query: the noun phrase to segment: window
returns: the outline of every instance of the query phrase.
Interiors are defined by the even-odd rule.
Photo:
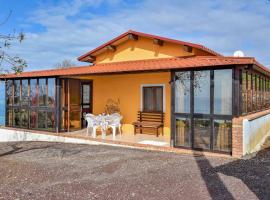
[[[21,124],[20,119],[20,109],[17,108],[13,110],[13,125],[16,127],[20,127]]]
[[[21,105],[26,106],[28,105],[28,80],[22,80],[22,92],[21,97],[22,95],[21,100]]]
[[[252,98],[252,106],[253,110],[256,110],[257,106],[256,99],[257,88],[256,87],[256,75],[253,75],[252,78],[253,79],[252,84],[253,88],[252,95],[253,93]]]
[[[174,133],[174,145],[178,147],[185,147],[197,149],[215,150],[230,153],[232,149],[231,146],[231,141],[232,133],[231,122],[233,113],[232,110],[233,101],[232,97],[233,95],[233,69],[224,69],[216,68],[218,69],[205,70],[183,71],[175,72],[174,83],[174,105],[173,125],[172,130]],[[244,84],[247,84],[247,74],[243,72],[243,80]],[[246,91],[247,87],[244,87],[244,91]]]
[[[7,108],[6,111],[6,116],[5,121],[6,119],[6,125],[8,126],[12,126],[12,120],[13,122],[12,117],[12,108]]]
[[[247,78],[247,111],[250,112],[252,111],[252,76],[249,72]]]
[[[45,129],[46,127],[46,111],[44,110],[39,110],[38,113],[38,128],[41,129]]]
[[[30,82],[30,105],[33,106],[37,106],[38,101],[37,94],[37,79],[31,79]]]
[[[190,119],[188,118],[177,117],[176,122],[176,141],[175,141],[177,146],[181,146],[190,147],[191,145],[191,137],[190,139],[191,134],[191,130]]]
[[[210,119],[196,119],[195,117],[194,122],[194,146],[195,148],[206,149],[210,149],[210,141],[211,127],[211,123]]]
[[[48,111],[47,114],[47,127],[48,129],[52,129],[55,128],[55,119],[54,112],[50,111]]]
[[[39,106],[45,106],[46,104],[46,92],[47,94],[46,89],[46,79],[39,79],[39,86],[38,84],[39,91],[38,89],[39,93],[38,91],[39,101]]]
[[[223,70],[215,70],[214,73],[214,114],[231,115],[232,113],[232,70],[230,69],[225,69]]]
[[[13,102],[13,82],[12,80],[8,80],[6,83],[6,105],[11,106],[12,106]]]
[[[21,117],[20,115],[21,121],[21,126],[24,128],[28,128],[28,110],[26,109],[21,109]]]
[[[6,125],[11,126],[23,128],[52,130],[52,132],[55,128],[55,92],[55,78],[44,78],[40,79],[34,79],[8,80],[6,83]]]
[[[14,80],[14,105],[19,105],[20,103],[20,80]]]
[[[242,113],[247,113],[247,75],[246,71],[243,71],[242,74]]]
[[[37,112],[35,110],[31,110],[30,115],[30,128],[34,128],[33,129],[37,128]]]
[[[188,72],[176,72],[175,91],[175,112],[178,113],[189,113],[190,111],[190,71],[186,71]]]
[[[231,120],[214,120],[214,134],[213,141],[214,139],[213,149],[216,150],[223,151],[227,151],[227,152],[231,150],[231,145],[232,141],[231,134],[232,128],[232,124]]]
[[[55,105],[55,79],[53,78],[49,78],[48,81],[48,106],[54,107]]]
[[[152,112],[163,112],[163,86],[144,86],[143,89],[143,111]]]
[[[210,114],[210,70],[205,70],[207,71],[194,71],[194,113],[206,114]]]

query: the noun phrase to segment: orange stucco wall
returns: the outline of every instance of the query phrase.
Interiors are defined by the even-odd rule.
[[[141,107],[141,86],[144,84],[164,84],[165,88],[165,127],[164,131],[166,135],[170,134],[170,109],[171,107],[170,102],[170,98],[171,94],[169,80],[170,82],[170,72],[156,72],[152,73],[148,73],[126,74],[110,75],[94,76],[90,76],[80,77],[80,79],[86,79],[93,80],[93,113],[96,114],[104,113],[105,109],[108,99],[111,99],[115,101],[119,101],[120,112],[123,116],[123,132],[133,132],[133,127],[131,124],[137,120],[137,113]]]
[[[162,58],[177,57],[194,55],[194,53],[198,54],[199,56],[200,52],[194,50],[190,53],[185,51],[183,45],[181,45],[173,43],[166,42],[161,46],[154,44],[152,39],[141,37],[136,41],[130,40],[128,40],[116,46],[116,51],[112,51],[108,50],[95,56],[96,56],[96,61],[94,62],[95,64],[100,63],[117,62],[121,61],[140,60],[149,59]]]

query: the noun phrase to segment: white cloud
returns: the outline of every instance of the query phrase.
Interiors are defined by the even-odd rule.
[[[266,1],[247,1],[241,0],[213,1],[209,0],[201,1],[166,1],[160,0],[152,1],[148,0],[141,3],[130,5],[123,1],[117,0],[109,0],[105,1],[99,0],[75,0],[73,1],[65,1],[56,6],[40,8],[32,13],[26,24],[27,25],[35,24],[44,27],[45,31],[36,33],[30,32],[26,32],[26,40],[20,45],[14,47],[12,51],[25,58],[29,64],[29,69],[41,69],[50,67],[64,59],[71,59],[75,61],[76,57],[86,52],[121,33],[131,29],[171,37],[177,39],[200,43],[226,55],[232,55],[234,50],[242,49],[247,56],[255,56],[260,61],[267,65],[270,64],[270,23],[269,16],[270,2]],[[110,12],[96,12],[98,8],[102,11],[105,4]]]

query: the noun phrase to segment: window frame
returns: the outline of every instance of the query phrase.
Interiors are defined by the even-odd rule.
[[[197,68],[195,69],[177,70],[173,70],[171,76],[173,82],[171,86],[171,100],[172,104],[171,113],[171,137],[172,145],[177,148],[182,148],[200,150],[206,151],[217,152],[227,154],[231,154],[232,150],[228,151],[216,150],[213,148],[214,136],[214,120],[227,120],[232,122],[232,119],[235,114],[234,108],[235,104],[233,100],[235,96],[235,82],[234,84],[235,76],[235,69],[232,65],[227,67],[225,66],[223,67],[217,67],[202,69]],[[232,113],[227,115],[221,114],[215,114],[214,111],[214,71],[219,70],[224,70],[226,69],[231,69],[232,85],[232,104],[231,102],[232,109]],[[208,69],[210,72],[210,114],[196,113],[194,111],[194,71],[203,71]],[[190,86],[190,113],[179,113],[175,112],[175,89],[174,84],[175,80],[175,73],[181,71],[190,71],[191,75]],[[209,149],[196,148],[194,145],[195,134],[194,131],[194,119],[201,119],[210,120],[210,139],[209,137],[210,142]],[[191,126],[191,131],[190,135],[191,141],[190,147],[182,146],[176,143],[176,118],[189,118]],[[230,141],[230,146],[232,145],[232,141]],[[231,134],[233,133],[228,133]]]
[[[162,111],[145,111],[146,112],[161,112],[165,113],[166,111],[166,89],[165,84],[142,84],[141,86],[141,90],[140,94],[141,98],[141,102],[140,111],[144,111],[144,90],[145,87],[161,87],[162,89]]]
[[[37,130],[50,131],[54,132],[56,129],[56,121],[54,123],[54,127],[52,128],[47,128],[47,122],[48,122],[47,118],[48,112],[53,112],[54,114],[54,120],[56,120],[56,107],[52,107],[48,105],[47,97],[48,95],[48,79],[54,79],[54,98],[56,101],[56,89],[57,77],[34,77],[32,78],[24,78],[10,79],[5,82],[12,81],[12,98],[13,100],[11,105],[7,105],[7,100],[5,100],[6,116],[7,118],[8,113],[11,112],[11,116],[12,118],[11,123],[8,123],[6,119],[5,122],[5,126],[9,127],[13,127],[26,129]],[[36,113],[41,110],[45,110],[46,114],[45,128],[40,129],[38,126],[38,115],[35,117],[37,117],[35,127],[32,127],[31,120],[31,115],[32,111],[36,111]],[[45,105],[39,105],[39,79],[45,79],[45,85],[46,101]],[[31,86],[31,80],[36,80],[34,90],[35,96],[37,99],[37,104],[32,106],[31,101],[30,94]],[[18,104],[14,104],[14,84],[15,80],[19,82],[19,102]],[[19,120],[19,126],[15,126],[14,122],[15,118],[14,114],[14,110],[18,110],[19,112],[20,119]],[[27,126],[23,126],[22,121],[22,111],[26,112],[27,114],[27,119],[28,121]],[[27,96],[21,94],[23,89],[22,90],[23,84],[21,83],[25,80],[26,81],[27,89],[24,88],[26,92],[27,90]],[[23,97],[27,99],[27,104],[22,104],[22,99]],[[7,92],[6,88],[6,84],[5,87],[5,94]]]

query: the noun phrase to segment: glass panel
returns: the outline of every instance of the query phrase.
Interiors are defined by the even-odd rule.
[[[143,109],[144,111],[161,112],[163,109],[163,87],[159,86],[154,86],[150,87],[143,87]]]
[[[30,82],[30,105],[33,106],[37,106],[38,101],[37,94],[37,79],[31,79]]]
[[[9,107],[6,111],[6,120],[5,118],[6,122],[7,127],[8,126],[12,126],[12,109],[10,108]]]
[[[248,83],[248,87],[247,94],[248,95],[247,100],[247,108],[248,112],[251,112],[252,110],[252,100],[251,102],[252,98],[252,78],[251,74],[248,74],[248,80],[247,78]]]
[[[20,103],[20,80],[14,80],[14,105],[19,105]]]
[[[63,107],[67,107],[68,105],[68,95],[67,95],[68,93],[67,80],[61,80],[61,88],[62,86],[61,93],[61,106]]]
[[[175,112],[178,113],[189,113],[190,111],[190,73],[189,71],[187,72],[176,72],[175,91]]]
[[[21,126],[24,128],[28,128],[28,110],[26,109],[21,109]]]
[[[259,78],[257,75],[256,82],[256,98],[257,100],[256,101],[257,105],[256,110],[260,110],[260,92],[259,87],[260,81],[259,83]]]
[[[153,98],[153,93],[152,89],[153,91],[152,87],[144,87],[143,90],[144,107],[143,108],[144,111],[152,111],[154,110],[153,105],[154,105]]]
[[[209,149],[210,147],[210,134],[211,130],[210,121],[209,119],[196,119],[195,117],[194,122],[194,147],[196,148]]]
[[[270,88],[269,83],[270,85],[269,79],[267,79],[267,107],[269,107],[270,103],[270,93],[269,95],[270,91]]]
[[[81,86],[83,87],[83,104],[89,104],[90,102],[90,85],[83,84],[85,85]]]
[[[46,111],[42,110],[39,110],[38,113],[38,128],[44,129],[45,127],[46,129]]]
[[[39,84],[38,89],[39,87],[39,94],[38,92],[39,98],[39,106],[45,106],[46,104],[46,92],[47,94],[46,89],[46,79],[39,79]]]
[[[194,112],[196,113],[209,114],[210,112],[210,71],[208,70],[204,71],[194,71]]]
[[[13,101],[13,87],[12,89],[13,85],[13,81],[12,80],[8,80],[6,83],[6,96],[7,94],[6,99],[6,105],[12,105]]]
[[[48,111],[47,114],[47,128],[50,129],[51,129],[55,128],[55,116],[53,111]]]
[[[71,108],[70,115],[70,129],[73,130],[80,129],[81,127],[81,115],[79,106],[76,110],[75,106],[72,110]]]
[[[222,70],[214,70],[214,113],[216,114],[231,115],[232,113],[232,70],[230,69],[226,69]]]
[[[252,92],[253,90],[252,101],[252,107],[253,111],[255,111],[257,106],[256,103],[256,77],[254,74],[252,77],[253,80],[252,81],[253,87]]]
[[[242,76],[242,112],[243,114],[247,113],[247,86],[246,88],[247,80],[246,73],[247,72],[243,71]]]
[[[13,112],[13,124],[15,127],[19,127],[21,125],[20,120],[20,109],[14,109]]]
[[[49,78],[48,81],[48,106],[50,106],[54,107],[55,105],[55,79],[53,78]]]
[[[68,81],[70,81],[69,85],[70,91],[69,90],[70,94],[70,104],[73,105],[79,105],[81,104],[80,95],[81,97],[80,92],[80,82],[79,80],[75,80],[71,79]]]
[[[214,135],[213,139],[214,141],[213,148],[214,150],[225,151],[230,152],[231,151],[232,135],[232,122],[229,120],[214,120]]]
[[[62,110],[62,114],[61,117],[62,115],[61,124],[61,130],[65,131],[69,128],[67,127],[68,125],[68,112],[64,110]]]
[[[161,87],[156,87],[155,89],[156,95],[155,93],[156,97],[156,107],[154,111],[159,111],[160,113],[163,109],[163,102],[162,104],[163,100],[163,88]]]
[[[70,118],[69,120],[70,130],[76,130],[81,128],[81,88],[80,81],[78,80],[70,79],[69,85],[70,91]]]
[[[265,77],[263,77],[263,108],[267,107],[264,105],[266,104],[265,97],[265,88],[266,90],[265,85]]]
[[[21,105],[27,106],[28,104],[28,80],[22,80],[22,92]]]
[[[34,110],[33,109],[30,113],[30,128],[37,128],[37,112]]]
[[[176,146],[182,146],[189,147],[191,146],[190,139],[190,130],[191,132],[190,119],[188,118],[177,118],[176,121],[176,142],[175,140]]]

